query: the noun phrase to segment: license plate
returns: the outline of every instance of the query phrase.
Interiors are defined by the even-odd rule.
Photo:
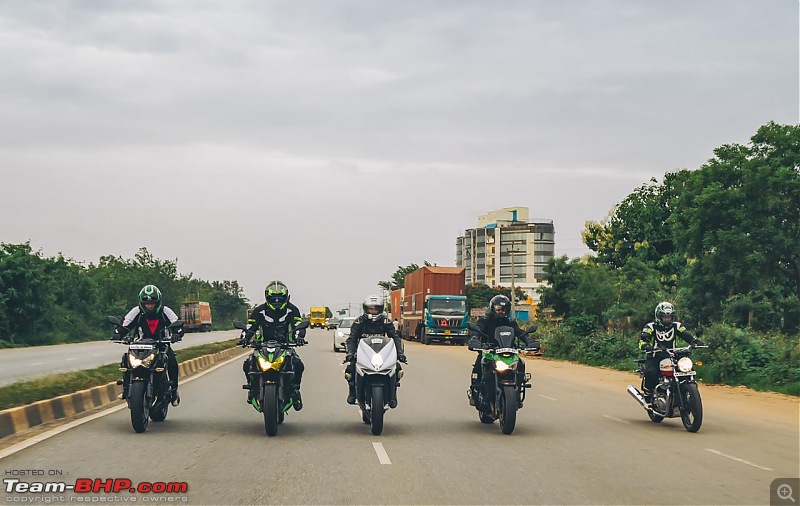
[[[500,349],[496,349],[495,352],[496,354],[511,353],[517,353],[517,350],[512,348],[498,348]]]
[[[449,330],[445,330],[445,335],[450,335],[451,331]]]
[[[372,338],[371,341],[372,344],[378,344],[383,342],[383,339],[381,338]]]
[[[138,350],[144,350],[153,349],[153,345],[139,344],[132,344],[128,347],[131,349]]]

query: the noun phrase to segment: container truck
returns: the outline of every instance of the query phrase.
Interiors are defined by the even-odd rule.
[[[426,266],[406,275],[401,300],[400,327],[403,338],[418,340],[427,345],[433,342],[449,342],[463,346],[468,338],[468,316],[465,292],[465,269],[461,267],[448,267]]]
[[[184,322],[184,330],[188,332],[206,332],[211,331],[212,322],[210,306],[208,302],[196,301],[187,301],[182,303],[180,311],[181,318]]]

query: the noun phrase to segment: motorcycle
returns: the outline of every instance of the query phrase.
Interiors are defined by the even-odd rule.
[[[515,328],[508,326],[496,327],[494,341],[498,345],[481,348],[470,346],[469,350],[482,352],[481,364],[482,372],[481,382],[474,392],[472,386],[467,392],[470,403],[478,410],[480,422],[490,424],[499,418],[502,434],[511,434],[515,427],[517,411],[523,407],[527,389],[531,388],[531,374],[526,372],[522,378],[518,369],[521,349],[514,346],[515,340]],[[470,323],[467,328],[488,338],[475,323]],[[534,325],[523,333],[520,337],[530,334],[538,328]]]
[[[127,402],[130,412],[132,428],[138,433],[145,432],[150,420],[160,422],[166,419],[170,404],[178,399],[167,375],[167,351],[171,343],[181,341],[177,334],[172,334],[172,330],[182,327],[184,322],[177,320],[163,330],[157,339],[130,336],[115,342],[129,346],[119,370],[124,373],[125,380],[117,380],[117,385],[123,385],[127,381]],[[122,321],[113,316],[107,316],[108,323],[120,326]]]
[[[278,431],[278,425],[283,423],[288,410],[292,405],[292,396],[294,392],[293,381],[294,372],[292,356],[294,347],[305,345],[303,341],[293,343],[270,340],[265,342],[253,339],[249,345],[254,349],[252,356],[255,358],[256,370],[248,372],[251,377],[251,383],[241,386],[246,390],[251,389],[250,384],[257,385],[258,390],[252,404],[257,411],[263,414],[266,434],[271,437],[276,435]],[[291,333],[309,327],[308,319],[293,327]],[[241,321],[234,321],[234,328],[246,330],[246,326]]]
[[[690,356],[692,348],[707,348],[707,346],[689,346],[685,347],[657,349],[647,353],[653,356],[658,354],[666,356],[659,363],[660,374],[658,383],[654,389],[652,402],[648,403],[643,394],[645,382],[645,359],[637,359],[639,367],[638,371],[642,379],[641,384],[641,391],[630,385],[627,388],[628,393],[644,408],[653,423],[660,423],[665,418],[680,417],[684,427],[688,432],[696,432],[700,429],[703,419],[703,412],[702,403],[695,377],[694,364]]]
[[[384,416],[389,407],[389,401],[395,398],[397,385],[397,381],[401,378],[403,373],[401,368],[396,380],[397,366],[397,351],[393,339],[384,335],[365,335],[359,341],[356,353],[355,363],[356,379],[356,398],[362,414],[362,422],[370,425],[372,434],[377,436],[382,433],[384,425]],[[345,376],[349,382],[351,378],[349,371]]]

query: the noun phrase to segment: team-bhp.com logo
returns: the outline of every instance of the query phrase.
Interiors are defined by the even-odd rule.
[[[115,493],[128,492],[132,493],[179,494],[188,492],[188,484],[184,482],[141,482],[134,484],[130,479],[122,478],[95,479],[83,478],[77,478],[74,484],[68,484],[64,482],[25,482],[15,478],[4,478],[5,493],[63,493],[67,492],[82,493]]]

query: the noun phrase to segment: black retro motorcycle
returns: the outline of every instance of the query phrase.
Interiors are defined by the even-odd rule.
[[[470,346],[470,350],[482,352],[481,364],[482,372],[481,382],[474,393],[471,387],[468,391],[469,402],[478,410],[479,418],[482,423],[490,424],[499,419],[502,433],[511,434],[515,427],[517,411],[523,407],[527,389],[533,387],[530,383],[531,374],[526,372],[523,377],[519,370],[520,359],[519,354],[522,350],[515,346],[514,328],[509,326],[495,328],[494,342],[495,346],[484,344],[484,348],[480,349]],[[476,324],[471,323],[467,326],[474,332],[487,337]],[[534,332],[538,327],[534,325],[523,333],[519,338]]]
[[[175,390],[170,383],[167,373],[167,351],[171,344],[180,340],[177,334],[172,334],[172,330],[182,327],[184,322],[178,319],[163,330],[157,339],[143,338],[133,335],[115,342],[129,346],[119,370],[124,373],[124,380],[118,380],[117,384],[122,385],[127,381],[127,401],[133,428],[137,433],[145,432],[148,426],[149,420],[160,422],[166,419],[170,403],[176,399]],[[108,322],[121,327],[121,321],[113,316],[107,316]]]
[[[652,402],[648,403],[643,396],[646,359],[637,359],[639,367],[638,371],[642,379],[641,384],[641,391],[630,385],[627,388],[628,393],[644,408],[651,420],[656,423],[662,422],[664,418],[680,417],[685,429],[690,432],[696,432],[700,429],[703,419],[703,410],[702,403],[695,377],[694,363],[690,357],[691,350],[695,348],[707,348],[707,346],[690,346],[684,347],[655,349],[647,355],[662,356],[659,364],[660,374],[658,383],[654,389]]]
[[[292,356],[294,347],[305,345],[303,341],[296,343],[281,343],[275,340],[263,341],[254,337],[248,345],[254,349],[252,356],[256,365],[255,369],[247,373],[258,378],[252,378],[252,384],[257,385],[258,391],[251,402],[255,410],[263,414],[266,434],[274,437],[278,431],[278,425],[284,422],[287,410],[292,406],[293,382],[294,373]],[[309,327],[309,321],[305,320],[293,328],[291,333]],[[234,327],[243,330],[247,328],[241,321],[234,321]],[[242,389],[250,389],[250,384],[242,385]]]

